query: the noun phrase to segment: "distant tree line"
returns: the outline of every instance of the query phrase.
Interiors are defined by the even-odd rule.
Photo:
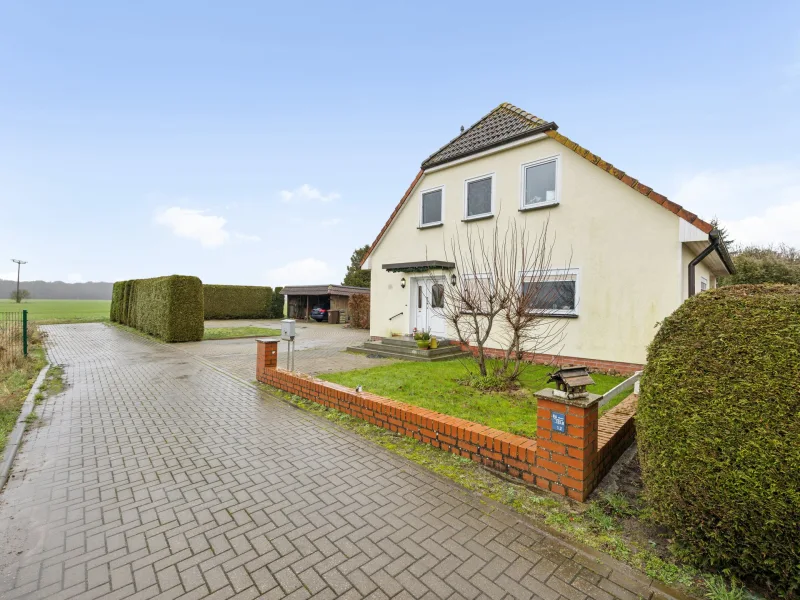
[[[735,274],[720,278],[719,285],[776,283],[793,284],[800,284],[800,251],[785,244],[761,246],[754,245],[744,246],[734,246],[731,254],[736,270]]]
[[[112,283],[104,282],[70,283],[59,281],[50,282],[38,280],[32,281],[20,282],[20,295],[24,290],[29,295],[22,299],[29,297],[36,299],[70,299],[93,300],[111,300]],[[0,279],[0,297],[14,299],[18,282]]]

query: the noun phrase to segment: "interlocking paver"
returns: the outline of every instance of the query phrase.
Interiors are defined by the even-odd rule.
[[[362,598],[514,598],[624,600],[653,595],[645,583],[548,537],[512,512],[484,502],[467,491],[323,419],[300,411],[209,365],[209,355],[195,359],[196,347],[169,346],[98,324],[47,327],[50,360],[65,366],[66,391],[41,405],[41,425],[31,429],[16,462],[13,477],[0,499],[0,598],[72,597],[77,598]]]

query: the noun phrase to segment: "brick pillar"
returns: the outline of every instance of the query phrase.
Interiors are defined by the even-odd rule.
[[[537,451],[534,472],[538,486],[583,502],[596,486],[598,442],[598,407],[601,396],[590,394],[584,398],[561,398],[553,389],[545,389],[536,393],[538,405],[537,424]]]
[[[277,338],[262,338],[257,340],[257,352],[256,379],[259,381],[265,381],[261,374],[267,369],[277,369],[278,350],[277,346],[279,341]]]

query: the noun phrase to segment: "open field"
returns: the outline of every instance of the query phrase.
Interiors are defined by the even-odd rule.
[[[29,300],[18,303],[4,298],[0,302],[0,312],[14,312],[27,310],[29,320],[41,324],[96,322],[109,321],[110,300]]]
[[[554,387],[553,383],[547,383],[547,376],[555,367],[544,365],[526,365],[520,379],[521,389],[511,392],[484,392],[473,387],[460,384],[458,380],[467,378],[468,372],[463,363],[456,361],[426,363],[416,362],[398,362],[390,365],[358,370],[319,375],[321,379],[355,388],[359,384],[366,391],[448,415],[465,419],[511,433],[535,438],[537,426],[537,403],[533,392],[546,387]],[[626,378],[599,374],[592,374],[595,384],[589,387],[590,391],[599,394],[606,392]]]

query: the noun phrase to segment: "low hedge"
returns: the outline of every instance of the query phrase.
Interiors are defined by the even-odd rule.
[[[271,287],[250,286],[218,285],[206,284],[203,287],[205,319],[231,319],[254,318],[269,318],[273,301],[273,291]]]
[[[741,578],[761,583],[780,596],[792,597],[800,592],[800,355],[800,286],[770,285],[740,285],[708,291],[691,298],[665,320],[650,347],[642,381],[637,417],[637,430],[645,492],[657,520],[668,526],[683,549],[701,567],[725,570]]]
[[[362,329],[369,329],[370,325],[370,294],[352,294],[348,301],[348,313],[350,320],[351,327]]]
[[[120,299],[116,313],[118,322],[140,330],[168,342],[196,341],[203,339],[204,327],[203,284],[198,277],[173,275],[160,278],[132,280],[114,283]]]

